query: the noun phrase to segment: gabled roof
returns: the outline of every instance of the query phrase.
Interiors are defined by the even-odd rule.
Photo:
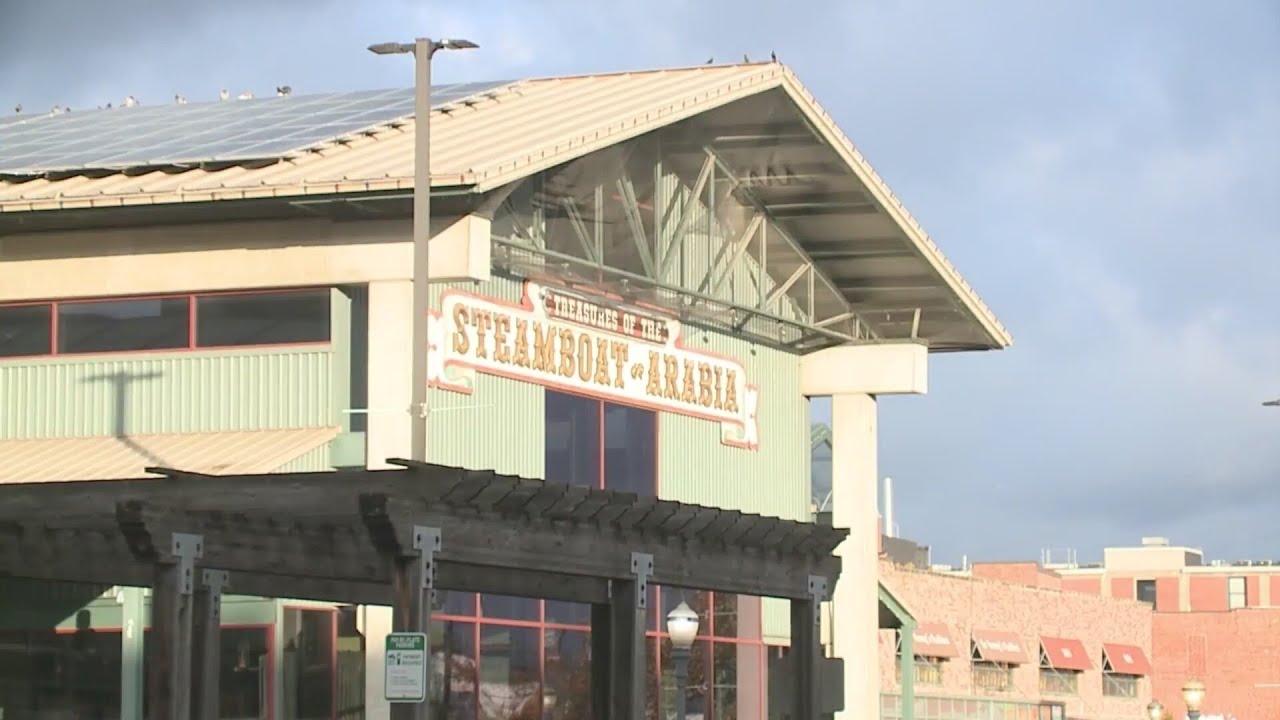
[[[613,145],[764,93],[783,92],[794,104],[798,119],[829,148],[847,178],[866,199],[861,215],[813,218],[815,241],[807,243],[803,231],[790,231],[828,275],[846,277],[850,285],[841,290],[859,316],[878,316],[877,335],[888,339],[925,338],[933,348],[947,350],[998,349],[1012,344],[1011,336],[791,71],[774,62],[525,80],[488,88],[484,94],[432,110],[432,187],[467,192],[486,192]],[[26,176],[0,176],[0,213],[335,195],[407,190],[413,187],[414,121],[401,118],[276,161],[234,162]],[[7,125],[0,123],[0,143]]]

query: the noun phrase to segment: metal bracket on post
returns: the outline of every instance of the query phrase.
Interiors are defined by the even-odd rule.
[[[652,576],[654,568],[654,562],[652,554],[633,552],[631,555],[630,570],[636,579],[636,596],[635,600],[637,609],[647,609],[647,589],[648,579]]]
[[[429,602],[433,608],[437,600],[437,595],[435,589],[435,582],[437,574],[435,555],[442,548],[442,537],[441,532],[438,528],[414,525],[413,547],[419,552],[417,561],[420,565],[421,589],[431,591]]]
[[[413,548],[419,552],[418,556],[421,567],[422,589],[433,589],[435,585],[436,573],[436,566],[434,560],[435,554],[441,550],[442,544],[441,531],[437,528],[414,525],[414,531]]]
[[[821,619],[821,613],[816,611],[827,598],[828,586],[828,581],[826,577],[815,575],[811,575],[808,579],[808,592],[812,600],[814,608],[813,615],[816,623],[820,625]]]
[[[179,595],[190,596],[194,590],[194,578],[195,560],[203,558],[203,539],[201,535],[181,533],[174,533],[172,537],[171,555],[177,560],[178,569],[177,578]]]
[[[220,621],[220,602],[223,592],[230,585],[229,572],[222,570],[203,569],[201,583],[203,587],[207,588],[213,618]]]

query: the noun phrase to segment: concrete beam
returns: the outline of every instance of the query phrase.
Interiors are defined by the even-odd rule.
[[[898,394],[926,394],[928,387],[927,377],[928,361],[927,346],[917,343],[884,343],[840,346],[817,351],[801,357],[801,393],[806,396],[831,396],[845,394],[885,395]]]
[[[350,284],[377,281],[410,281],[412,266],[411,224],[407,219],[339,223],[317,219],[40,233],[4,237],[4,260],[0,265],[0,301],[18,301],[51,297],[64,298],[93,297],[117,294],[122,286],[137,294]],[[431,278],[434,282],[490,279],[490,220],[476,215],[433,218],[430,250]]]

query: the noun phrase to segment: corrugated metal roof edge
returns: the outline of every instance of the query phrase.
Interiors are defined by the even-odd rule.
[[[829,144],[843,156],[848,165],[909,238],[923,257],[962,301],[973,318],[981,324],[994,344],[1002,349],[1012,345],[1013,339],[1010,333],[944,255],[936,244],[846,135],[789,68],[781,66],[785,77],[782,86],[802,110],[826,137]]]
[[[499,89],[572,79],[690,71],[709,68],[759,66],[760,73],[733,81],[723,91],[682,98],[655,109],[591,131],[562,144],[527,153],[524,157],[469,173],[432,176],[431,187],[466,187],[475,192],[484,192],[725,104],[781,86],[906,234],[919,253],[962,302],[972,318],[980,324],[997,350],[1011,346],[1013,337],[950,262],[856,147],[789,68],[775,61],[734,66],[698,66],[598,74],[552,77],[508,83]],[[299,183],[186,193],[174,192],[42,200],[0,202],[0,212],[14,212],[245,199],[409,189],[413,187],[413,178],[386,178],[366,181]],[[389,123],[379,133],[393,129]]]

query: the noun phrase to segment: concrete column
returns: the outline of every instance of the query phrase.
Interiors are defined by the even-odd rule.
[[[879,515],[877,509],[878,467],[877,461],[878,439],[877,396],[897,394],[924,394],[927,390],[927,348],[917,344],[879,344],[828,348],[802,358],[802,393],[809,397],[829,395],[832,399],[832,465],[833,525],[850,529],[850,535],[835,553],[842,558],[841,575],[834,588],[830,634],[834,655],[844,660],[844,711],[836,716],[842,720],[861,720],[880,717],[880,692],[878,610]]]
[[[411,401],[411,348],[406,339],[412,328],[412,282],[408,280],[371,281],[368,294],[368,356],[367,381],[368,410],[366,463],[369,469],[383,469],[391,467],[384,462],[389,458],[409,458],[411,447],[409,408]]]
[[[874,396],[863,394],[841,394],[832,396],[832,451],[833,525],[851,529],[850,535],[835,552],[842,558],[841,575],[835,587],[832,635],[835,655],[845,660],[845,718],[879,718],[878,560],[877,471],[877,403]]]
[[[366,462],[369,469],[391,468],[384,460],[390,458],[409,458],[411,454],[410,419],[408,413],[411,397],[411,348],[406,339],[412,328],[413,288],[411,280],[387,280],[368,283],[368,357],[367,376],[368,414],[366,444]],[[365,606],[360,615],[360,630],[365,640],[365,720],[388,720],[391,708],[384,698],[384,650],[386,637],[392,630],[393,613],[390,607]]]
[[[384,656],[386,636],[392,631],[393,614],[391,607],[379,606],[363,606],[359,616],[359,629],[365,639],[365,662],[366,666],[365,679],[365,720],[388,720],[390,716],[390,705],[386,702],[384,694]]]

